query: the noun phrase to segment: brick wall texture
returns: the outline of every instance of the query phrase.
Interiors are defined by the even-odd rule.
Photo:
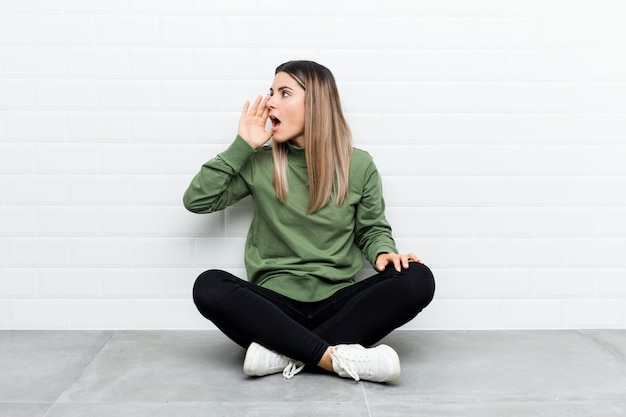
[[[181,195],[201,164],[225,148],[234,138],[242,102],[268,91],[276,65],[291,59],[312,59],[327,66],[335,73],[356,146],[371,152],[382,174],[388,215],[401,252],[413,251],[434,270],[438,286],[434,303],[405,328],[422,329],[626,328],[626,4],[620,1],[544,0],[331,1],[303,2],[283,0],[0,0],[0,329],[212,329],[196,311],[189,293],[196,275],[208,268],[224,268],[243,277],[243,246],[252,210],[248,199],[221,213],[194,215],[182,208]]]

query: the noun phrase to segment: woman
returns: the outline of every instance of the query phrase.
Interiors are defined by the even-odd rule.
[[[281,372],[289,379],[307,365],[316,366],[344,377],[380,382],[393,381],[400,375],[399,355],[388,345],[372,346],[393,330],[414,318],[433,299],[434,281],[431,271],[413,254],[399,255],[385,216],[380,176],[369,154],[352,147],[351,133],[343,115],[334,76],[327,68],[311,61],[291,61],[278,66],[269,95],[244,104],[236,139],[229,148],[203,165],[185,192],[184,205],[191,212],[208,213],[224,209],[250,194],[253,198],[254,212],[245,247],[245,261],[248,277],[247,281],[220,270],[209,270],[199,276],[194,286],[193,297],[199,311],[235,342],[247,349],[243,369],[247,375],[260,376]],[[355,275],[361,268],[363,255],[378,271],[377,275],[355,283]],[[271,138],[272,146],[263,146]],[[269,119],[272,128],[265,128]]]

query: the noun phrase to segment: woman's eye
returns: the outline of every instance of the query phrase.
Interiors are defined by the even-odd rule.
[[[282,97],[287,97],[291,95],[287,92],[287,91],[283,91],[282,93]]]

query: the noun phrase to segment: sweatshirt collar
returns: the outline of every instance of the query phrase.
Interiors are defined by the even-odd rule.
[[[290,142],[287,143],[289,152],[288,153],[288,162],[299,166],[306,167],[306,160],[305,149],[301,147],[295,145]]]

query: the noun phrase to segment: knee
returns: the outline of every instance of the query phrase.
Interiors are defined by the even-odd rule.
[[[202,305],[205,306],[212,303],[215,296],[221,292],[219,288],[228,274],[224,271],[218,270],[207,270],[198,276],[194,284],[192,293],[194,302],[198,306]]]
[[[406,270],[411,286],[413,297],[420,304],[422,308],[428,305],[434,297],[435,291],[435,283],[434,276],[429,267],[422,263],[412,262],[408,270]]]

